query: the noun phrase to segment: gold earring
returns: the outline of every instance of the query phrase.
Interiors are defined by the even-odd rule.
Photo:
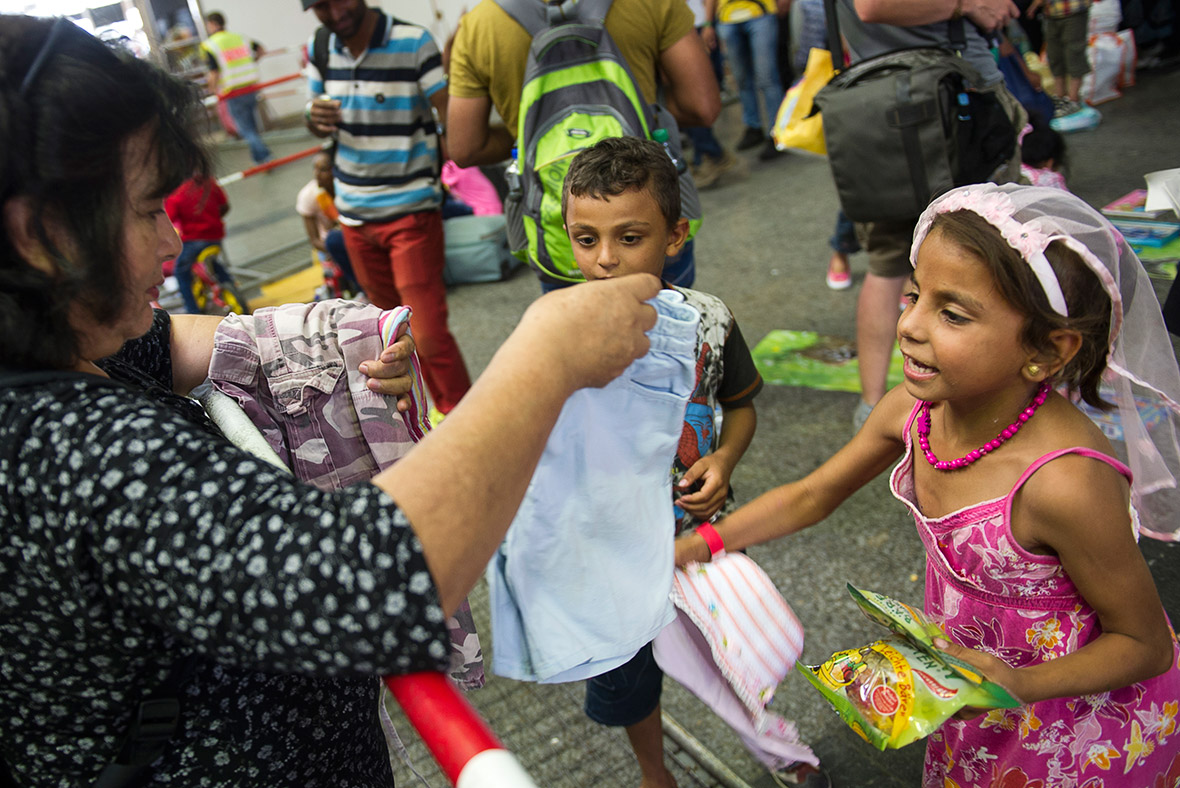
[[[1028,375],[1031,377],[1035,377],[1039,375],[1041,371],[1040,365],[1035,364],[1030,364],[1027,368]]]

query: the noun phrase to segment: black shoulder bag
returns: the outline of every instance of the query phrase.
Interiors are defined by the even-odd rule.
[[[842,207],[851,220],[863,222],[917,218],[933,198],[956,186],[986,181],[1013,155],[1017,134],[1001,103],[991,91],[983,91],[983,77],[959,54],[966,46],[963,18],[957,17],[947,22],[951,49],[936,47],[907,48],[865,59],[840,72],[815,96],[814,105],[821,111],[829,162]],[[836,68],[844,62],[835,0],[825,0],[829,45]]]

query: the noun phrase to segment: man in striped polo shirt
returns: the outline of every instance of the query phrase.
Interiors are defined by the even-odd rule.
[[[470,378],[455,339],[449,330],[445,287],[442,276],[445,256],[441,212],[440,135],[445,121],[447,98],[446,80],[436,42],[424,28],[394,19],[361,0],[301,0],[304,10],[312,9],[329,35],[319,32],[309,41],[309,87],[314,98],[305,112],[309,130],[319,137],[333,136],[338,142],[334,173],[336,200],[344,240],[358,280],[372,303],[386,310],[404,304],[413,310],[412,326],[426,384],[436,407],[446,414],[470,387]],[[323,43],[327,55],[315,49]]]

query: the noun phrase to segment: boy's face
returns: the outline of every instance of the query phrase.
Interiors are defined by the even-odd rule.
[[[330,189],[333,184],[332,162],[330,157],[326,155],[320,154],[314,159],[313,170],[315,179],[320,188],[326,189]]]
[[[600,199],[588,196],[576,197],[571,195],[567,200],[566,226],[578,267],[587,280],[605,279],[637,273],[662,274],[666,257],[677,254],[688,236],[688,221],[682,217],[671,230],[657,203],[647,189],[626,191],[621,194]]]

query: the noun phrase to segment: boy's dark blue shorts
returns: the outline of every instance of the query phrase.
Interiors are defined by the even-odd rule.
[[[663,673],[655,661],[651,644],[647,643],[631,660],[619,667],[588,680],[586,686],[585,714],[592,720],[605,725],[626,727],[642,721],[656,709],[661,697]]]

